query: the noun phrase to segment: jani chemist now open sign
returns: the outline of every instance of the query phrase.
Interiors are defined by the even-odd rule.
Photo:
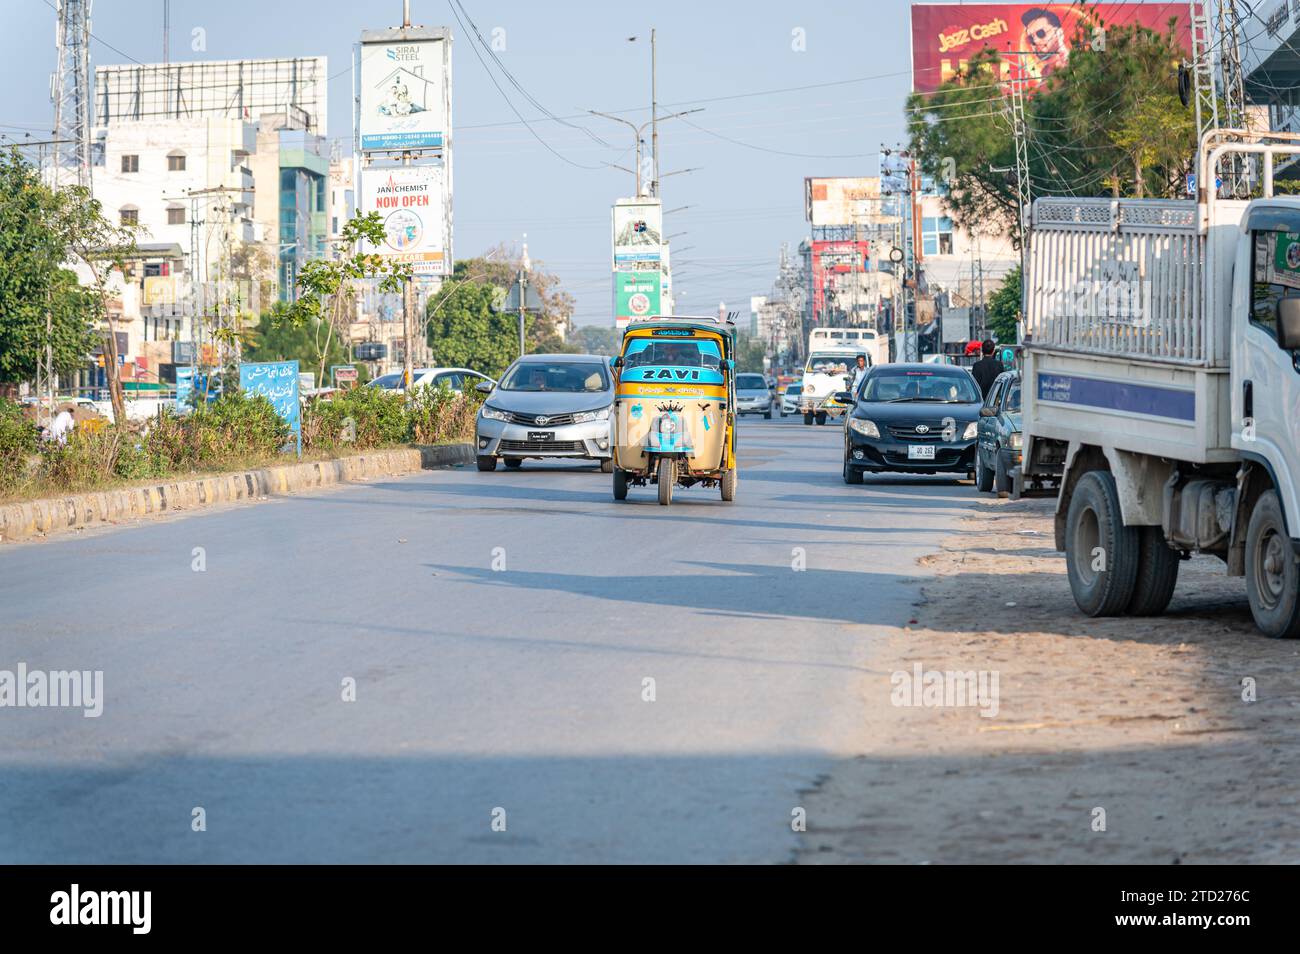
[[[398,262],[411,264],[416,275],[443,275],[446,269],[445,243],[447,207],[444,187],[444,169],[438,165],[365,169],[361,172],[360,207],[361,213],[379,212],[385,231],[385,244],[379,247],[367,245],[365,251],[384,255]]]

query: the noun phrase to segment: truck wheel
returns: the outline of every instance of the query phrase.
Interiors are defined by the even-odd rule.
[[[1009,494],[1011,490],[1011,481],[1004,465],[1002,456],[999,450],[996,456],[993,483],[993,490],[1000,496],[1003,494]]]
[[[738,472],[736,468],[732,468],[724,472],[720,482],[721,500],[730,502],[734,501],[738,482]]]
[[[602,473],[612,473],[613,469],[613,461],[609,458],[605,458],[600,461],[600,469]]]
[[[1276,638],[1294,638],[1300,635],[1300,572],[1292,545],[1286,531],[1276,491],[1270,489],[1259,498],[1250,517],[1246,539],[1246,570],[1247,592],[1252,615],[1257,626],[1265,635]]]
[[[770,409],[763,413],[764,419],[768,420],[772,420],[772,413]]]
[[[814,420],[812,412],[804,412],[804,425],[812,425]]]
[[[497,461],[496,457],[490,456],[479,455],[475,458],[478,471],[483,472],[495,471]]]
[[[613,496],[616,501],[622,501],[626,499],[628,495],[628,484],[626,471],[616,468],[613,471]]]
[[[826,423],[827,415],[825,411],[820,411],[816,413],[816,421],[817,425],[823,425]]]
[[[658,465],[658,475],[657,479],[658,489],[658,501],[660,505],[668,506],[671,502],[675,475],[675,468],[673,458],[661,458]]]
[[[976,462],[976,485],[979,492],[989,492],[993,489],[994,475],[993,471],[983,465],[983,460],[982,455],[977,449]]]
[[[1126,610],[1133,595],[1137,573],[1139,543],[1137,530],[1123,524],[1114,478],[1108,471],[1089,471],[1077,481],[1068,510],[1066,524],[1066,554],[1069,583],[1077,605],[1081,611],[1093,617],[1118,615]]]
[[[1139,541],[1138,567],[1133,595],[1127,609],[1128,614],[1136,616],[1159,616],[1166,610],[1174,592],[1181,562],[1178,552],[1168,546],[1162,529],[1157,526],[1138,527]]]

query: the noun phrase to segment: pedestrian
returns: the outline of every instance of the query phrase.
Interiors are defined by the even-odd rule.
[[[868,370],[866,360],[865,354],[858,354],[856,358],[856,364],[853,373],[853,378],[850,390],[855,396],[858,392],[861,384]]]
[[[69,405],[64,405],[54,419],[49,431],[49,439],[61,445],[66,444],[68,434],[74,429],[75,423]]]
[[[1004,370],[1002,363],[994,356],[995,344],[991,339],[985,339],[981,344],[982,357],[970,370],[980,388],[983,396],[987,396],[995,380]]]

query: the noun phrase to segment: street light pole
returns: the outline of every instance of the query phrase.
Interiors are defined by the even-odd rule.
[[[404,391],[409,395],[413,388],[414,363],[413,358],[414,293],[413,278],[409,273],[403,280],[403,381]],[[403,13],[402,30],[410,29],[410,0],[403,0]],[[402,167],[409,167],[412,163],[412,155],[410,151],[402,151]]]

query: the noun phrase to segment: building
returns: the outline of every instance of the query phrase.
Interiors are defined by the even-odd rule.
[[[282,113],[266,113],[259,118],[256,136],[256,150],[252,162],[253,178],[257,185],[254,218],[259,227],[266,259],[274,262],[278,299],[286,302],[296,299],[296,279],[306,261],[325,257],[329,229],[328,210],[329,164],[325,139],[309,131],[310,120],[302,111],[290,110]]]
[[[1295,133],[1300,132],[1300,5],[1290,0],[1266,0],[1255,5],[1253,17],[1243,17],[1240,48],[1244,90],[1248,102],[1267,108],[1269,130]]]
[[[332,246],[341,240],[342,229],[350,219],[355,216],[357,209],[355,187],[355,160],[351,157],[344,158],[332,158],[329,164],[329,181],[327,203],[328,221],[327,240]]]

